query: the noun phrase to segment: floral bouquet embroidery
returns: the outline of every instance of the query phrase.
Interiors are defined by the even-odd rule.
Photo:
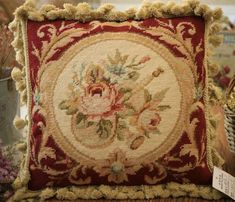
[[[138,60],[138,55],[130,59],[130,63],[127,62],[130,56],[128,55],[122,55],[118,49],[113,57],[108,55],[106,60],[101,60],[99,64],[82,64],[79,72],[75,71],[72,80],[68,87],[70,91],[69,99],[61,102],[59,106],[60,110],[66,110],[66,115],[74,115],[76,123],[78,129],[88,129],[87,131],[94,135],[98,135],[101,139],[107,139],[114,133],[118,140],[122,141],[132,135],[132,132],[128,129],[128,125],[132,125],[135,127],[139,134],[130,144],[130,148],[134,150],[138,148],[143,143],[145,138],[150,138],[150,134],[159,134],[161,133],[158,127],[161,121],[160,112],[169,109],[170,105],[160,105],[168,89],[155,93],[157,94],[151,95],[145,87],[154,79],[164,72],[161,68],[156,68],[149,77],[144,78],[144,82],[140,83],[136,82],[138,80],[139,76],[138,70],[144,68],[144,64],[152,59],[148,56],[144,56]],[[83,80],[83,77],[78,75],[85,75]],[[137,103],[133,105],[134,101]]]

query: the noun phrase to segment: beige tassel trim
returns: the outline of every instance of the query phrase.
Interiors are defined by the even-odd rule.
[[[41,192],[40,197],[42,200],[53,198],[56,194],[54,190],[51,188],[47,188],[45,189]]]
[[[214,35],[209,37],[209,41],[214,47],[218,47],[223,41],[223,37],[218,35]]]
[[[16,89],[19,91],[21,98],[21,103],[24,104],[27,102],[27,95],[26,84],[25,71],[24,73],[25,69],[24,67],[22,70],[22,71],[18,68],[14,68],[12,71],[11,76],[12,78],[15,82]]]
[[[25,91],[24,89],[20,95],[20,99],[21,103],[26,104],[27,102],[27,91],[25,88]]]
[[[40,10],[36,8],[34,1],[28,0],[24,5],[18,8],[15,13],[16,17],[15,21],[12,23],[11,27],[12,31],[16,26],[16,21],[29,19],[35,21],[51,20],[60,19],[70,19],[77,20],[81,22],[85,22],[93,20],[121,21],[132,19],[141,20],[146,19],[152,17],[170,17],[185,16],[191,16],[195,15],[204,17],[208,21],[215,21],[219,20],[222,16],[222,10],[218,8],[213,10],[206,5],[200,4],[200,1],[196,0],[187,0],[182,3],[178,4],[174,2],[169,2],[166,4],[160,2],[152,3],[148,2],[144,2],[142,6],[138,11],[134,9],[130,9],[123,12],[115,10],[114,6],[110,4],[105,4],[100,7],[96,10],[92,10],[89,4],[85,3],[80,3],[76,6],[71,4],[64,4],[64,9],[57,8],[52,5],[46,5],[42,6]],[[21,44],[18,42],[14,42],[14,44]]]
[[[222,107],[223,106],[225,101],[225,94],[222,89],[215,84],[213,80],[214,79],[210,79],[208,84],[209,94],[209,100],[211,105],[218,103],[220,103]]]
[[[223,194],[210,187],[193,185],[194,184],[186,184],[170,183],[165,185],[147,186],[110,186],[103,185],[99,186],[92,186],[84,187],[86,186],[77,187],[73,186],[64,188],[47,188],[43,190],[37,191],[31,191],[24,187],[16,190],[15,195],[8,201],[21,201],[27,199],[33,198],[37,201],[44,201],[53,198],[61,200],[70,200],[72,201],[78,199],[117,199],[121,200],[130,199],[153,199],[159,197],[163,198],[176,197],[176,198],[181,197],[189,196],[194,197],[199,197],[210,200],[217,200],[222,198]]]
[[[19,143],[16,145],[16,149],[21,152],[24,153],[26,152],[27,148],[27,143]]]
[[[18,82],[22,80],[23,79],[23,75],[20,69],[15,67],[15,69],[14,67],[11,73],[11,76],[14,81]]]
[[[218,23],[213,23],[210,28],[209,32],[210,34],[219,33],[221,30],[222,32],[222,27],[220,23],[216,22]]]
[[[25,80],[20,80],[22,81],[16,82],[16,88],[19,92],[23,92],[26,88],[26,85]]]
[[[212,78],[218,74],[220,69],[220,66],[218,64],[211,62],[213,61],[208,61],[208,75],[211,79]]]
[[[18,117],[15,117],[14,121],[13,122],[14,125],[16,129],[20,130],[24,128],[27,124],[28,123],[24,120]]]

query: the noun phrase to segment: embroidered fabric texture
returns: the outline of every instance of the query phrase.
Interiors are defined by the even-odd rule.
[[[214,152],[211,147],[210,136],[212,128],[209,121],[209,105],[207,61],[207,38],[209,30],[208,23],[201,17],[195,16],[167,18],[156,18],[156,16],[140,16],[137,21],[132,13],[129,20],[119,17],[121,22],[115,22],[110,16],[108,21],[99,20],[98,11],[88,11],[83,16],[80,9],[80,18],[87,22],[81,23],[74,20],[56,19],[62,13],[49,6],[43,8],[41,12],[36,12],[29,2],[15,13],[21,19],[12,24],[13,31],[18,26],[16,34],[23,36],[24,49],[19,49],[22,45],[18,37],[14,43],[20,60],[27,66],[23,72],[15,71],[15,80],[26,83],[27,88],[23,93],[23,101],[26,92],[29,116],[29,131],[27,157],[15,186],[18,190],[12,200],[36,197],[40,193],[41,199],[54,197],[65,199],[83,198],[89,196],[93,198],[153,198],[159,196],[200,196],[210,199],[220,198],[222,196],[210,187],[212,175],[213,160],[220,162],[220,157],[212,159]],[[50,8],[56,20],[50,21],[39,17]],[[190,5],[189,14],[202,7],[192,1],[185,5]],[[211,18],[217,19],[217,11],[209,13]],[[68,187],[56,190],[49,187]],[[65,5],[65,9],[70,8],[72,13],[72,6]],[[83,194],[90,191],[93,195]],[[62,15],[66,16],[66,9]],[[126,193],[133,192],[133,196]],[[27,16],[28,20],[22,20]],[[205,19],[210,17],[205,15]],[[50,188],[42,191],[46,187]],[[142,9],[146,8],[147,4]]]

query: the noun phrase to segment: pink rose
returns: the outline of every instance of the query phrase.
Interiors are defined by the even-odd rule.
[[[84,94],[81,98],[81,102],[79,107],[79,111],[86,115],[91,119],[101,119],[99,118],[110,116],[114,114],[118,111],[122,109],[122,107],[123,95],[119,93],[116,89],[114,85],[108,85],[105,83],[100,82],[102,83],[94,83],[90,84],[84,89],[85,93]]]
[[[161,119],[160,115],[154,110],[147,109],[143,111],[139,116],[138,121],[138,125],[144,130],[148,132],[150,132],[156,130],[161,121]]]

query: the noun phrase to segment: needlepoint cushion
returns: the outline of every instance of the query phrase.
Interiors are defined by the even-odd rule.
[[[206,184],[211,182],[211,172],[208,166],[206,151],[207,146],[206,133],[206,98],[205,94],[206,80],[206,73],[204,64],[204,35],[205,29],[204,22],[201,18],[189,17],[183,21],[179,18],[173,19],[150,19],[142,21],[131,21],[122,23],[93,21],[83,24],[72,21],[60,21],[37,23],[29,21],[27,25],[30,85],[30,99],[32,122],[30,144],[31,151],[29,166],[31,177],[29,187],[34,190],[42,188],[46,186],[89,185],[107,184],[138,185],[146,184],[150,185],[173,181],[178,182],[189,182],[199,184]]]
[[[28,152],[24,168],[28,174],[27,186],[29,190],[36,191],[49,187],[97,187],[105,185],[119,189],[126,187],[153,188],[159,185],[171,183],[198,185],[203,186],[211,184],[213,164],[211,154],[209,128],[208,83],[206,54],[207,32],[205,20],[199,16],[190,16],[186,17],[162,18],[153,17],[139,20],[131,19],[121,22],[108,21],[95,19],[84,23],[74,20],[57,19],[53,21],[45,20],[41,22],[30,20],[24,23],[23,29],[26,65],[26,71],[29,114],[29,125]],[[95,198],[106,196],[102,195]]]

